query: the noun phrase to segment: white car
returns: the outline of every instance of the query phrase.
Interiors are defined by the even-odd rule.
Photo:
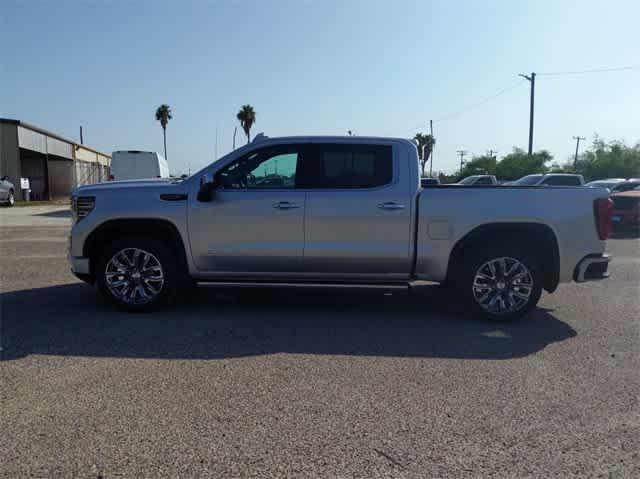
[[[568,174],[553,173],[549,174],[535,174],[527,175],[509,184],[509,186],[584,186],[584,179],[582,175],[574,174]]]
[[[588,183],[584,186],[591,187],[601,187],[611,189],[621,183],[623,183],[627,180],[623,178],[609,178],[607,179],[595,180]]]
[[[498,185],[499,183],[494,175],[473,175],[465,178],[453,184],[460,185],[468,186],[483,185]]]

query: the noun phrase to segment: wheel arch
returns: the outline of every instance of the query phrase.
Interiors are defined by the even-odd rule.
[[[543,286],[546,291],[551,292],[555,291],[559,282],[560,270],[560,263],[559,246],[556,234],[551,227],[545,224],[532,222],[501,222],[481,225],[476,227],[463,236],[455,245],[450,255],[447,270],[447,282],[452,281],[456,278],[465,262],[465,257],[476,249],[487,245],[512,244],[514,241],[529,247],[540,261],[540,265],[543,271]]]
[[[177,227],[168,220],[160,219],[142,219],[128,218],[124,219],[109,220],[97,227],[86,239],[83,246],[83,256],[89,258],[91,279],[95,279],[95,265],[102,246],[114,240],[130,236],[143,237],[148,237],[165,242],[175,255],[179,270],[186,274],[188,269],[185,245]]]

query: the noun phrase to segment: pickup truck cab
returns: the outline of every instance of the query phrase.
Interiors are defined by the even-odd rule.
[[[96,284],[101,292],[117,306],[127,310],[146,310],[169,304],[186,285],[333,287],[409,288],[417,281],[445,282],[477,314],[494,319],[509,319],[522,316],[534,308],[543,289],[554,292],[559,282],[605,279],[609,260],[604,244],[611,231],[611,205],[606,188],[482,188],[442,185],[421,189],[416,145],[408,139],[362,137],[288,137],[267,139],[259,135],[253,142],[230,153],[183,181],[160,180],[115,182],[80,187],[72,195],[72,225],[69,258],[72,271],[83,280]]]

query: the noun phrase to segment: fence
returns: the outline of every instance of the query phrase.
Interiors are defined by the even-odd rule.
[[[108,181],[110,172],[109,166],[104,165],[94,162],[88,162],[80,160],[75,160],[75,170],[76,174],[75,179],[75,185],[80,186]]]

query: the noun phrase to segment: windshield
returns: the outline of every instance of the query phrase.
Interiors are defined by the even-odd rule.
[[[470,184],[474,182],[477,178],[476,176],[470,176],[458,182],[458,184]]]
[[[639,186],[640,186],[640,181],[627,181],[629,182],[620,183],[613,187],[611,191],[620,192],[629,191],[634,189]]]
[[[529,186],[537,184],[543,176],[544,175],[527,175],[512,183],[514,185],[525,186]]]

